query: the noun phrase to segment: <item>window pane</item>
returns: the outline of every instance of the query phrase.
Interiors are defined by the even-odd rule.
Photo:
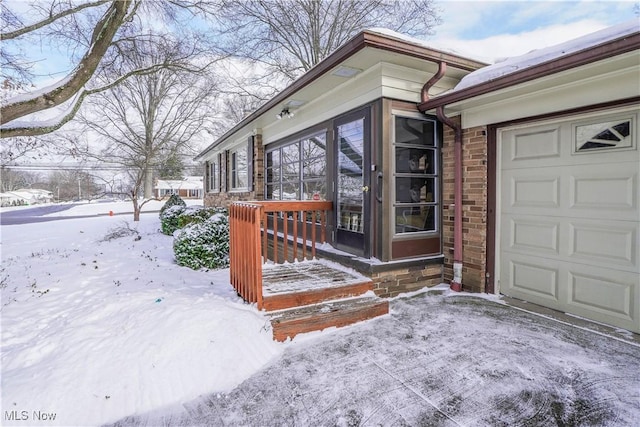
[[[585,125],[576,126],[575,131],[576,143],[575,150],[579,152],[597,149],[608,149],[632,147],[631,134],[631,120],[618,120]]]
[[[303,175],[304,179],[322,178],[326,178],[327,174],[326,167],[326,159],[324,156],[320,158],[310,159],[305,158],[303,161]]]
[[[403,117],[396,117],[395,126],[395,144],[408,144],[426,146],[435,146],[435,122]]]
[[[435,150],[429,149],[410,148],[402,146],[396,146],[396,172],[430,174],[434,174],[435,166]]]
[[[436,207],[434,206],[415,206],[413,207],[396,207],[396,233],[404,233],[430,231],[436,231],[435,211]]]
[[[320,180],[307,180],[303,181],[303,200],[314,200],[314,195],[318,199],[322,200],[326,200],[326,182],[325,178]]]
[[[303,158],[309,158],[324,157],[326,148],[326,137],[325,133],[323,133],[303,140]]]
[[[280,150],[276,150],[274,151],[268,152],[266,155],[266,167],[279,167],[280,163]]]
[[[363,232],[363,168],[364,138],[364,120],[360,119],[355,121],[341,125],[337,127],[337,137],[339,145],[337,189],[338,217],[338,228],[359,233]]]
[[[299,150],[299,143],[295,143],[281,148],[282,154],[282,163],[295,163],[299,162],[300,155]]]
[[[400,177],[396,177],[396,202],[401,203],[430,203],[435,201],[435,196],[434,192],[435,186],[435,178],[422,178]]]

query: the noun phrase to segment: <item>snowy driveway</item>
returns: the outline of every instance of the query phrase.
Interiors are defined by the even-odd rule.
[[[640,418],[640,345],[532,314],[489,300],[447,292],[434,291],[392,301],[390,315],[356,326],[313,335],[291,343],[280,358],[242,383],[230,393],[206,395],[185,405],[184,412],[158,417],[158,413],[127,418],[116,425],[188,425],[311,426],[326,425],[463,426],[632,425]]]

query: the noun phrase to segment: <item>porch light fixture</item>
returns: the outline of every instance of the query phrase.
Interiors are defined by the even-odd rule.
[[[360,69],[341,65],[335,69],[331,72],[331,74],[339,77],[349,78],[363,71]]]
[[[291,111],[290,111],[288,107],[286,107],[282,109],[282,110],[278,115],[277,113],[276,118],[279,120],[286,117],[287,118],[292,118],[294,117],[294,113]]]

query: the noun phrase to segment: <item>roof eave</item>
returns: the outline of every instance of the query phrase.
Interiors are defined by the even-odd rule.
[[[418,105],[418,109],[423,113],[441,107],[530,81],[601,60],[623,54],[631,51],[640,49],[640,31],[596,46],[591,47],[527,68],[454,92],[436,97]]]
[[[229,130],[195,157],[194,160],[200,160],[224,142],[241,129],[257,119],[271,109],[334,68],[359,51],[367,47],[372,47],[428,60],[435,62],[446,61],[450,66],[467,71],[474,71],[488,64],[481,62],[422,46],[390,36],[366,30],[355,36],[322,61],[308,71],[281,92],[272,98]]]

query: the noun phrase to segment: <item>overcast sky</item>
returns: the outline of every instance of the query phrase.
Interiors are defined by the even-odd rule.
[[[557,44],[632,19],[640,20],[634,9],[639,2],[630,0],[624,1],[605,0],[597,1],[536,1],[520,0],[500,1],[472,0],[463,1],[455,0],[439,0],[443,22],[436,30],[436,34],[426,41],[434,47],[451,49],[463,54],[491,62],[495,59],[520,55],[536,49]]]

